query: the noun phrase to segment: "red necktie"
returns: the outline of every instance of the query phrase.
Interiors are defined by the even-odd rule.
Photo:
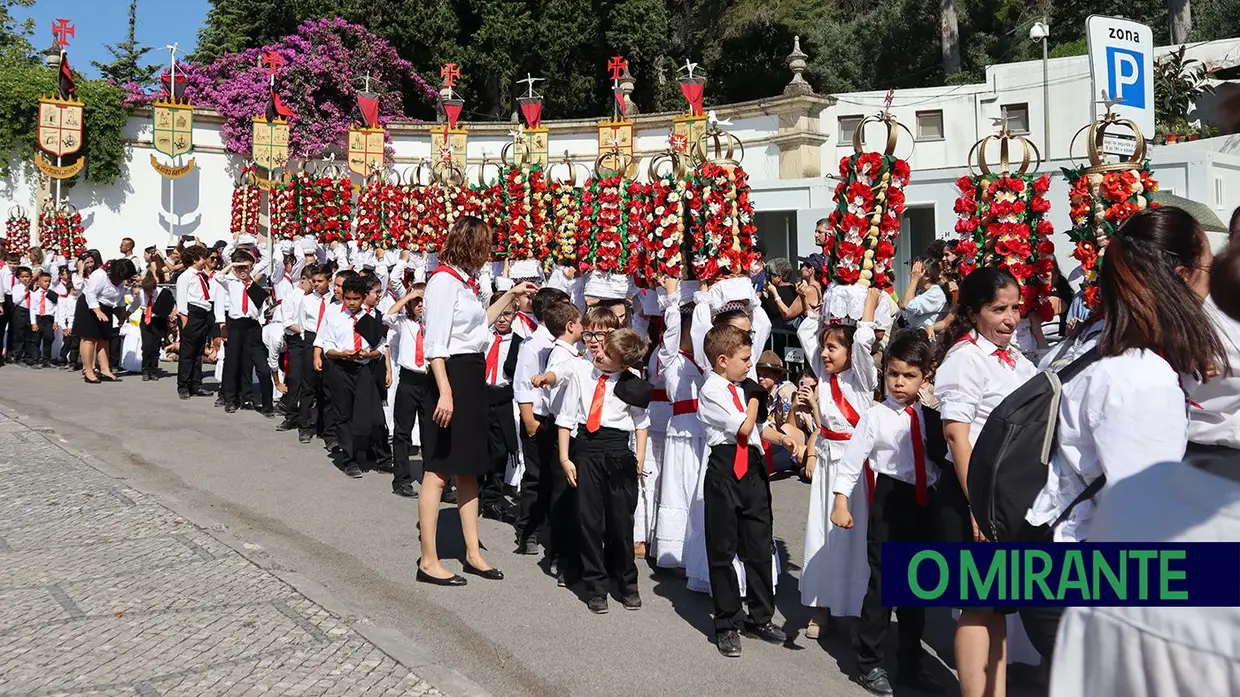
[[[734,462],[733,470],[736,477],[739,481],[748,471],[749,447],[749,441],[747,436],[737,433],[736,440],[737,447]],[[746,410],[735,385],[730,384],[729,389],[735,405],[743,414]]]
[[[606,385],[608,379],[608,375],[604,374],[599,379],[593,395],[586,424],[586,430],[591,433],[597,432],[601,426],[602,410]]]
[[[146,306],[144,316],[144,323],[150,324],[152,318],[153,304],[153,293],[147,293],[146,302]]]
[[[415,365],[421,368],[424,364],[424,332],[419,325],[417,337],[415,343]]]
[[[39,308],[39,315],[43,315],[46,314],[46,291],[42,291]],[[148,319],[149,322],[149,316]]]
[[[498,364],[499,352],[502,342],[502,338],[500,334],[496,333],[492,344],[486,359],[486,378],[489,384],[495,385],[498,381]]]
[[[356,327],[359,316],[355,314],[352,318],[353,324],[353,347],[356,352],[362,350],[362,338],[360,334],[358,334]]]
[[[911,434],[915,471],[915,500],[918,505],[926,505],[928,501],[928,495],[924,445],[921,432],[920,420],[916,410],[910,406],[904,410],[910,416],[911,426]]]
[[[205,301],[209,302],[211,301],[208,284],[204,274],[201,271],[198,275],[198,279],[201,285],[202,290]]]
[[[1016,360],[1011,354],[1009,349],[1000,348],[995,350],[992,355],[996,356],[999,360],[1010,368],[1015,369],[1016,367]]]
[[[248,283],[243,284],[243,289],[241,306],[243,314],[248,315],[248,310],[249,306],[248,299],[248,293],[247,293],[250,283],[246,282]]]
[[[325,313],[326,303],[325,297],[323,297],[320,303],[320,307],[316,324],[316,334],[317,334],[321,325]]]

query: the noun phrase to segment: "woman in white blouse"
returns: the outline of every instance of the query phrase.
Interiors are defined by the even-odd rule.
[[[1030,541],[1080,542],[1089,539],[1095,503],[1082,496],[1089,484],[1104,477],[1098,499],[1105,499],[1111,486],[1160,462],[1181,460],[1186,450],[1189,406],[1180,377],[1200,379],[1229,370],[1223,345],[1201,305],[1207,294],[1212,254],[1204,233],[1190,214],[1174,206],[1145,209],[1131,217],[1108,243],[1099,281],[1101,320],[1086,327],[1067,343],[1062,359],[1071,359],[1096,346],[1100,358],[1063,387],[1055,444],[1046,485],[1035,500],[1025,520],[1034,527]],[[1031,608],[1020,612],[1032,642],[1049,661],[1062,608]],[[1056,351],[1047,360],[1062,360]]]
[[[1240,648],[1234,640],[1240,625],[1240,608],[1142,607],[1068,608],[1058,632],[1050,695],[1064,697],[1087,694],[1097,697],[1161,697],[1165,695],[1240,695]],[[1090,525],[1091,542],[1240,542],[1240,411],[1236,407],[1240,386],[1234,376],[1240,365],[1235,331],[1221,335],[1229,355],[1230,369],[1206,384],[1213,387],[1203,402],[1194,391],[1188,436],[1193,439],[1184,461],[1158,464],[1118,484],[1100,501]],[[1210,297],[1218,299],[1217,319],[1240,327],[1240,246],[1234,246],[1213,262],[1210,277]],[[1114,666],[1112,670],[1096,671],[1098,665]]]
[[[90,384],[98,384],[102,381],[111,382],[119,381],[110,367],[107,347],[114,334],[113,319],[117,307],[124,306],[125,286],[136,280],[137,272],[132,262],[124,258],[111,261],[107,269],[96,268],[86,280],[75,311],[73,330],[80,340],[80,350],[85,381]],[[100,369],[97,375],[95,368],[96,358]]]
[[[427,283],[424,301],[425,354],[433,377],[428,403],[434,405],[423,445],[425,474],[419,496],[419,513],[422,555],[416,576],[418,581],[443,586],[465,585],[466,579],[447,570],[439,559],[436,544],[439,508],[443,491],[450,478],[456,478],[459,515],[466,549],[463,571],[491,580],[502,580],[503,574],[484,560],[479,547],[477,477],[491,469],[488,445],[488,398],[484,355],[493,337],[487,328],[519,298],[537,290],[531,283],[521,283],[506,292],[503,298],[486,308],[481,301],[477,277],[491,256],[491,230],[485,222],[470,216],[459,218],[448,233],[438,258],[439,264]]]
[[[992,411],[1012,392],[1036,374],[1037,369],[1012,343],[1020,315],[1020,285],[1006,269],[979,268],[960,281],[958,301],[952,322],[942,336],[940,365],[936,372],[934,394],[939,406],[950,461],[954,464],[956,477],[943,477],[937,489],[946,508],[944,542],[984,541],[970,512],[967,501],[968,472],[973,447]],[[998,696],[1005,695],[1007,618],[1014,610],[991,608],[969,608],[961,611],[955,637],[956,662],[962,697]]]

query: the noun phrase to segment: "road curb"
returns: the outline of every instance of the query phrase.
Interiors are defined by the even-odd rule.
[[[457,671],[436,659],[433,653],[398,630],[377,624],[354,605],[303,574],[284,568],[261,547],[245,542],[230,532],[227,526],[200,513],[188,510],[179,500],[144,487],[126,474],[88,452],[74,447],[54,429],[35,425],[27,416],[0,403],[0,416],[18,424],[74,458],[133,489],[197,527],[203,532],[233,550],[249,562],[273,575],[302,595],[345,621],[347,625],[385,654],[446,695],[453,697],[492,697],[486,690]]]

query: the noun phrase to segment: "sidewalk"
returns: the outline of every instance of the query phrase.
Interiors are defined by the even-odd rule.
[[[0,412],[0,632],[0,695],[134,695],[145,697],[184,695],[356,696],[443,694],[350,626],[348,621],[300,592],[235,549],[240,543],[209,533],[62,448],[54,434],[35,431]]]

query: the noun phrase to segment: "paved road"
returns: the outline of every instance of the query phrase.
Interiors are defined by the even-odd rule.
[[[231,626],[249,621],[266,633],[274,623],[299,627],[321,621],[345,633],[352,626],[392,640],[412,639],[410,666],[447,694],[469,694],[472,689],[449,666],[494,695],[694,694],[721,693],[846,696],[867,694],[847,679],[854,657],[846,631],[812,642],[799,635],[809,616],[800,605],[796,583],[808,489],[794,480],[774,483],[776,533],[783,555],[776,616],[794,638],[783,648],[746,640],[743,659],[721,659],[710,640],[710,599],[687,591],[682,580],[642,567],[643,610],[592,616],[571,592],[559,588],[531,558],[512,555],[511,529],[487,520],[481,528],[489,560],[508,576],[497,584],[474,579],[463,589],[442,589],[414,583],[418,547],[415,502],[391,495],[388,475],[368,474],[360,481],[349,480],[331,466],[318,442],[305,447],[254,412],[223,413],[209,398],[177,401],[172,378],[152,385],[131,377],[118,384],[88,385],[67,372],[0,368],[0,402],[34,426],[49,428],[112,469],[124,483],[102,485],[81,466],[62,474],[0,453],[0,504],[22,495],[34,511],[59,501],[63,516],[90,530],[100,525],[95,512],[70,510],[90,495],[134,516],[111,492],[125,486],[147,490],[169,502],[179,514],[246,542],[248,554],[281,575],[319,584],[356,612],[340,621],[288,600],[278,607],[254,585],[209,575],[205,594],[187,586],[195,573],[154,571],[159,553],[194,562],[202,550],[212,557],[224,551],[211,537],[191,529],[182,543],[158,520],[143,535],[154,539],[87,545],[82,558],[61,564],[90,579],[97,564],[132,572],[133,584],[162,585],[158,598],[246,603],[260,592],[262,609],[214,610],[201,616],[201,632],[211,632],[212,621]],[[14,552],[0,552],[0,598],[24,574],[23,586],[58,584],[42,570],[54,561],[35,553],[26,572],[14,568]],[[453,510],[444,510],[440,549],[447,559],[464,556]],[[952,622],[948,614],[932,614],[929,647],[950,655]],[[0,536],[16,551],[22,542],[6,530],[30,524],[22,508],[0,508]],[[116,622],[105,590],[98,601],[75,600],[92,622]],[[23,591],[31,613],[62,611],[61,595]],[[37,651],[56,635],[47,633],[40,641],[3,643],[0,666],[10,664],[3,651]],[[939,678],[953,683],[948,667],[938,668]],[[0,631],[11,635],[12,613]],[[62,540],[63,529],[48,534]]]

